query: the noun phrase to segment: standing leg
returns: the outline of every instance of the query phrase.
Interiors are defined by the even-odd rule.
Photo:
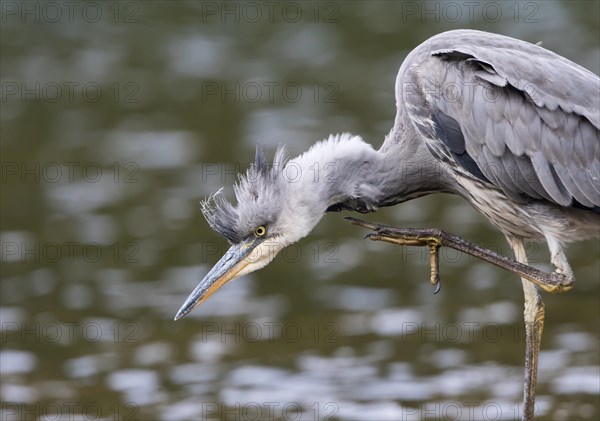
[[[524,385],[524,400],[522,420],[527,421],[534,419],[538,359],[544,320],[544,304],[537,288],[534,284],[523,278],[522,279],[525,300],[524,319],[525,323],[526,343],[525,370]],[[523,241],[509,236],[508,240],[514,251],[516,260],[521,263],[526,264],[528,263],[527,257]]]

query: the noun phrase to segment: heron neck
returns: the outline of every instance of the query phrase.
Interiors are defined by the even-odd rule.
[[[357,136],[343,134],[315,144],[309,151],[290,161],[286,166],[288,178],[296,174],[298,179],[289,181],[295,197],[302,197],[314,207],[313,212],[322,213],[329,210],[352,210],[360,212],[371,212],[382,206],[389,206],[437,191],[442,190],[436,179],[436,172],[430,165],[429,153],[423,143],[404,139],[376,150]]]
[[[381,196],[378,203],[378,207],[390,206],[430,194],[443,192],[452,193],[453,190],[444,170],[436,162],[432,157],[423,139],[416,135],[412,128],[402,132],[400,140],[386,139],[382,148],[378,152],[380,159],[377,170],[366,175],[370,183],[378,185],[381,191]]]

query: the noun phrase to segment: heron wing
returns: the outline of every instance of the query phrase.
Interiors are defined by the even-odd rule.
[[[594,74],[564,58],[535,45],[505,37],[465,30],[466,35],[451,47],[431,49],[427,57],[414,69],[418,79],[425,87],[424,97],[429,107],[429,117],[435,126],[436,138],[460,166],[477,177],[486,179],[515,200],[544,199],[563,206],[581,206],[592,208],[600,207],[600,79]],[[486,34],[481,40],[472,34]]]

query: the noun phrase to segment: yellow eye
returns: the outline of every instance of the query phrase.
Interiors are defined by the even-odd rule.
[[[266,235],[266,227],[261,225],[262,226],[257,227],[254,232],[257,237],[264,237],[262,236]]]

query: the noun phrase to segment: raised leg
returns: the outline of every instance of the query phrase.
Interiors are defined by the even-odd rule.
[[[371,223],[352,217],[346,217],[345,219],[356,225],[362,226],[373,230],[366,237],[372,240],[384,241],[400,245],[421,246],[428,246],[430,250],[430,262],[432,274],[432,282],[439,291],[439,277],[437,269],[437,250],[443,246],[449,247],[463,252],[491,263],[510,271],[527,280],[534,283],[547,292],[565,292],[572,289],[574,280],[568,264],[564,267],[568,268],[568,272],[558,270],[552,273],[545,272],[521,262],[516,261],[454,235],[438,229],[420,229],[391,227],[384,225]],[[556,259],[560,259],[562,248],[560,253],[556,254]],[[555,258],[552,259],[555,264]]]
[[[522,420],[527,421],[534,419],[536,390],[538,359],[545,315],[543,302],[536,286],[523,277],[522,279],[525,302],[524,315],[526,339],[525,371],[524,380],[523,411]],[[506,237],[515,253],[516,260],[524,264],[528,263],[527,257],[524,245],[522,240],[510,237]]]

